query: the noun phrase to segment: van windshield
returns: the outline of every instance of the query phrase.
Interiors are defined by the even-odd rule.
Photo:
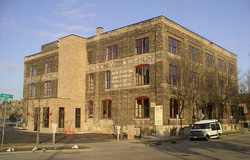
[[[195,129],[209,129],[210,128],[209,123],[205,123],[207,124],[195,124],[190,128]]]

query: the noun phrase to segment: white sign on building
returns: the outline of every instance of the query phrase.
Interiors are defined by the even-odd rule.
[[[163,125],[163,106],[155,106],[155,125]]]

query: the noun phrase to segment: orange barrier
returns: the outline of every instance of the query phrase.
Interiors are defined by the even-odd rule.
[[[71,134],[75,134],[74,130],[73,128]]]
[[[68,130],[68,134],[70,134],[71,133],[69,128]]]
[[[64,129],[64,134],[68,133],[67,132],[65,128]]]

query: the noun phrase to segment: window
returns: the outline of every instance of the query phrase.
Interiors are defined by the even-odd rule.
[[[50,81],[48,81],[44,83],[45,87],[45,95],[51,95],[52,91],[52,82]]]
[[[59,107],[59,128],[64,128],[64,119],[65,111],[64,107]]]
[[[215,104],[213,103],[207,103],[207,118],[210,119],[216,119],[216,111]]]
[[[92,73],[90,74],[89,75],[89,91],[93,91],[94,89],[94,74]]]
[[[182,118],[184,118],[184,111],[182,111],[182,101],[176,100],[178,99],[170,98],[170,118],[174,118],[173,119],[177,118],[176,115],[177,115],[181,116],[179,115],[181,110],[182,113]],[[181,118],[180,116],[179,118]]]
[[[213,64],[213,55],[206,53],[205,58],[206,65],[207,67],[211,67]]]
[[[47,62],[46,65],[45,73],[51,73],[52,71],[52,62]]]
[[[149,65],[140,65],[136,67],[136,85],[144,85],[149,84]]]
[[[43,126],[44,128],[48,128],[49,126],[49,107],[43,107]]]
[[[109,89],[111,88],[111,71],[106,71],[106,88]]]
[[[30,76],[34,76],[37,75],[37,66],[31,66],[30,69]]]
[[[93,118],[93,112],[94,114],[93,109],[93,101],[89,101],[88,104],[88,116],[89,118]]]
[[[35,84],[30,84],[29,87],[29,96],[31,97],[35,97],[36,95],[36,88]]]
[[[135,104],[136,102],[135,109],[135,117],[138,118],[149,118],[150,114],[149,98],[147,97],[139,97],[135,99]]]
[[[197,62],[198,61],[199,49],[195,48],[196,47],[189,46],[189,53],[191,57],[191,60],[195,62]]]
[[[230,112],[231,118],[235,119],[236,117],[236,106],[235,105],[231,105],[230,108]]]
[[[149,52],[149,39],[147,36],[146,38],[138,39],[136,41],[136,54],[150,53]]]
[[[242,117],[244,116],[244,107],[243,106],[239,106],[239,116]]]
[[[81,109],[80,108],[76,108],[75,111],[75,128],[80,128],[80,123],[81,125],[80,121],[81,123]]]
[[[103,100],[102,103],[102,118],[111,118],[111,114],[112,102],[111,100]]]
[[[219,71],[223,71],[224,73],[225,69],[225,63],[223,59],[218,58],[218,65],[217,63]]]
[[[177,67],[173,66],[170,65],[169,68],[169,84],[174,85],[175,85],[179,84],[180,80],[179,73],[179,69]]]
[[[229,64],[229,74],[232,75],[234,74],[234,65],[230,63]]]
[[[168,51],[171,53],[178,55],[180,55],[181,49],[181,42],[173,38],[169,37],[168,40]]]
[[[198,79],[197,74],[196,72],[192,72],[191,75],[191,79],[192,85],[193,87],[197,87],[198,83]]]
[[[90,52],[87,52],[88,64],[91,64],[92,62],[92,51],[88,51]]]
[[[199,107],[197,103],[194,103],[193,110],[193,119],[198,119],[198,117]]]
[[[108,60],[117,59],[118,53],[118,49],[117,45],[114,45],[107,47],[106,60]]]

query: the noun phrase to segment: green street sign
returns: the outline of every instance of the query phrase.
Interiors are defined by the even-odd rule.
[[[13,95],[2,93],[1,92],[0,97],[1,97],[5,99],[13,99]]]

